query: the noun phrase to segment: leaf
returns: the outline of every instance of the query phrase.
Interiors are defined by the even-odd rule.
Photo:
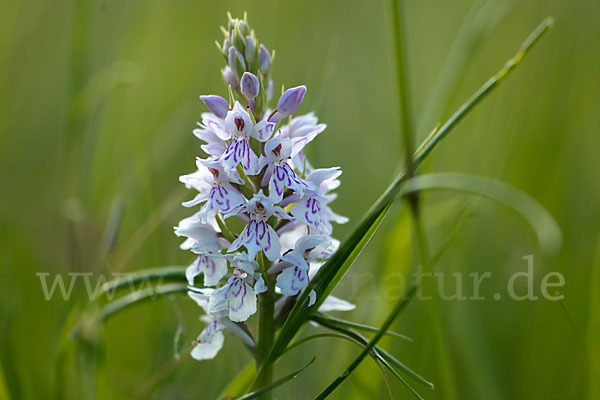
[[[287,352],[296,347],[302,344],[315,339],[322,338],[337,338],[345,340],[358,345],[364,348],[367,341],[362,341],[350,335],[338,333],[322,333],[318,334],[312,335],[295,342],[285,350]],[[386,362],[373,350],[370,355],[378,367],[381,371],[391,397],[394,398],[393,394],[392,387],[384,368]],[[392,368],[388,366],[392,372],[396,372]]]
[[[160,285],[155,287],[137,291],[119,298],[109,303],[100,311],[99,318],[100,321],[104,321],[115,314],[133,305],[138,303],[150,300],[155,300],[157,296],[170,294],[173,293],[185,293],[188,289],[187,284],[173,283],[171,284]]]
[[[404,296],[400,298],[393,309],[390,313],[381,327],[379,332],[368,343],[363,350],[347,368],[329,385],[317,396],[316,400],[321,400],[326,398],[330,394],[355,370],[374,347],[384,334],[391,324],[408,303],[416,290],[416,286],[414,285],[408,288]]]
[[[177,361],[180,358],[183,345],[184,336],[184,329],[179,325],[178,325],[175,332],[173,340],[173,351],[174,357]]]
[[[102,287],[102,292],[96,297],[98,298],[105,293],[114,293],[114,291],[123,287],[132,287],[136,284],[144,282],[149,282],[153,280],[172,280],[186,282],[185,271],[187,267],[181,266],[164,266],[166,267],[161,267],[143,270],[135,272],[127,273],[123,276],[106,283]]]
[[[374,345],[374,348],[378,355],[384,362],[388,362],[405,373],[412,378],[424,385],[433,389],[434,385],[417,373],[395,358],[384,350]],[[329,323],[322,320],[315,322],[324,327],[342,333],[351,337],[365,345],[369,342],[367,339],[353,331]],[[409,302],[412,296],[407,296],[406,301]]]
[[[298,370],[275,381],[270,384],[263,387],[255,391],[238,398],[237,400],[248,400],[256,398],[272,390],[277,387],[282,385],[295,378],[316,360],[316,357],[313,357],[306,365]]]
[[[243,395],[248,389],[253,382],[256,370],[255,364],[254,360],[246,365],[231,382],[221,393],[217,398],[222,399],[236,398]]]
[[[324,265],[315,276],[300,297],[283,325],[280,333],[268,357],[267,362],[273,362],[282,354],[288,344],[308,319],[317,309],[343,276],[368,242],[381,222],[400,191],[402,185],[406,179],[406,174],[403,170],[373,206],[355,229],[343,243],[338,250]],[[413,156],[415,167],[419,166],[437,145],[464,117],[477,104],[505,79],[512,70],[517,66],[532,47],[552,25],[552,19],[547,17],[524,42],[515,56],[506,63],[504,67],[473,94],[439,129],[434,129],[428,137],[421,145]],[[309,309],[309,294],[313,290],[317,291],[317,299],[315,304]]]
[[[460,173],[435,173],[416,177],[408,181],[402,189],[401,195],[413,192],[429,189],[449,189],[462,191],[483,196],[510,207],[524,218],[530,224],[537,236],[540,246],[548,252],[555,252],[561,247],[562,239],[561,229],[549,213],[537,202],[533,198],[509,185],[493,179]]]
[[[320,313],[313,316],[310,319],[318,323],[321,322],[325,322],[342,327],[352,328],[358,330],[369,332],[377,332],[380,330],[378,328],[367,325],[330,317]],[[404,340],[413,341],[413,339],[409,337],[396,332],[390,331],[386,331],[384,335],[392,336],[404,339]]]

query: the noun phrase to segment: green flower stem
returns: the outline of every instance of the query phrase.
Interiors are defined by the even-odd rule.
[[[259,295],[259,321],[257,351],[256,353],[257,359],[257,374],[253,389],[254,390],[268,386],[273,382],[273,363],[267,358],[274,341],[275,326],[274,319],[275,287],[275,282],[273,278],[267,271],[268,268],[266,264],[264,255],[261,252],[258,257],[260,265],[260,270],[268,290]],[[266,392],[261,395],[261,399],[272,399],[272,392]]]
[[[407,169],[407,174],[410,179],[414,172],[414,165],[412,157],[414,146],[413,127],[410,103],[410,92],[408,84],[407,64],[405,56],[406,52],[406,42],[404,36],[404,11],[400,4],[400,0],[390,0],[390,5],[392,18],[393,40],[395,49],[396,63],[396,77],[398,101],[401,130],[404,145],[405,161]]]

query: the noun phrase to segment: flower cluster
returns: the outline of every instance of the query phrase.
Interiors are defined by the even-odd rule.
[[[221,71],[229,88],[229,99],[214,95],[200,97],[210,112],[202,113],[202,120],[193,134],[204,143],[200,147],[209,157],[196,160],[197,171],[179,178],[189,188],[197,191],[197,196],[182,205],[197,209],[196,214],[181,221],[174,232],[186,238],[181,247],[198,255],[185,273],[190,287],[189,295],[204,309],[207,326],[198,337],[191,355],[197,359],[209,359],[215,356],[223,344],[223,330],[229,331],[252,347],[253,341],[248,328],[242,323],[257,311],[257,295],[270,290],[277,294],[280,305],[286,296],[295,296],[305,289],[318,266],[336,250],[338,242],[331,237],[332,222],[344,223],[347,219],[334,213],[328,205],[337,197],[331,192],[339,186],[340,168],[314,169],[305,157],[304,147],[326,129],[312,113],[293,117],[305,97],[306,87],[300,86],[285,90],[272,110],[267,107],[274,91],[271,76],[272,54],[256,39],[245,18],[240,20],[230,17],[223,44],[218,46],[229,64]],[[346,310],[354,308],[350,303],[329,296],[319,310]],[[315,292],[311,296],[314,304]]]

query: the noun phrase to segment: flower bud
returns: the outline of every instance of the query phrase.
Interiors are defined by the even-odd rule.
[[[233,33],[233,43],[236,48],[241,52],[244,52],[245,46],[245,38],[241,33],[239,28],[240,24],[240,22],[236,23],[235,29]]]
[[[270,79],[268,84],[267,93],[267,102],[269,102],[272,100],[274,91],[274,83],[272,79]]]
[[[302,85],[297,87],[286,90],[280,97],[276,108],[277,112],[282,114],[286,116],[294,113],[300,105],[303,99],[306,92],[306,86]]]
[[[228,56],[229,49],[231,48],[231,44],[229,40],[226,38],[223,43],[222,50],[226,56],[227,54]]]
[[[243,55],[234,47],[229,48],[228,63],[231,70],[238,78],[246,70],[246,66]]]
[[[246,38],[245,51],[244,56],[245,54],[245,59],[249,67],[255,63],[258,56],[258,52],[257,43],[251,36],[247,36]]]
[[[229,110],[229,103],[225,99],[220,96],[216,95],[205,95],[199,97],[204,103],[209,110],[218,117],[223,119],[227,114]]]
[[[265,75],[269,73],[271,61],[271,56],[267,49],[261,44],[260,46],[259,55],[259,70]]]
[[[240,81],[241,87],[241,91],[247,99],[253,99],[257,97],[259,93],[259,86],[260,86],[258,78],[253,74],[249,72],[244,72]]]
[[[230,86],[235,90],[238,89],[239,85],[239,81],[237,77],[234,73],[229,66],[225,66],[222,72],[223,77],[226,83]]]
[[[239,20],[237,24],[237,28],[241,34],[242,36],[246,36],[250,34],[250,30],[249,25],[245,20]]]

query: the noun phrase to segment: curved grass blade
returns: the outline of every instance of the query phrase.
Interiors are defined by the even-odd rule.
[[[100,295],[107,293],[114,293],[114,291],[123,287],[131,287],[134,285],[144,282],[149,282],[153,280],[170,280],[186,282],[185,271],[187,267],[181,266],[165,266],[167,267],[162,267],[143,270],[125,274],[123,276],[106,283],[102,287]]]
[[[347,368],[329,385],[316,397],[317,400],[321,400],[327,397],[351,374],[371,351],[384,334],[384,333],[408,303],[416,291],[416,286],[411,286],[406,292],[404,296],[398,301],[388,316],[378,332],[365,347],[363,350]]]
[[[282,354],[286,347],[302,326],[330,293],[368,242],[394,201],[407,177],[403,170],[396,178],[372,207],[356,228],[344,242],[337,251],[318,272],[298,300],[284,324],[278,337],[268,357],[268,362],[273,362]],[[508,74],[518,65],[533,46],[552,25],[553,20],[547,17],[524,42],[515,56],[509,60],[501,70],[491,78],[466,101],[439,129],[435,129],[417,150],[413,158],[415,166],[419,166],[437,145],[465,116],[477,104],[505,79]],[[309,308],[309,294],[314,289],[317,294],[316,304]]]
[[[256,398],[295,378],[316,360],[316,357],[313,357],[310,362],[298,370],[275,381],[270,384],[263,387],[255,391],[238,398],[237,400],[248,400]]]
[[[560,248],[562,241],[562,236],[560,228],[551,215],[536,201],[525,193],[497,180],[461,173],[434,173],[416,177],[406,182],[401,191],[401,195],[412,192],[430,189],[449,189],[462,191],[483,196],[510,207],[519,214],[528,222],[535,232],[542,249],[553,253]]]
[[[99,320],[103,321],[117,313],[135,304],[150,300],[154,300],[159,296],[174,293],[184,293],[188,291],[188,287],[187,284],[173,283],[171,284],[160,285],[155,287],[137,291],[119,298],[109,303],[100,311]]]
[[[361,331],[372,332],[377,332],[380,330],[378,328],[363,324],[353,322],[331,317],[318,313],[310,318],[317,323],[324,322],[328,323],[342,327],[351,328]],[[390,331],[386,331],[385,335],[397,337],[409,341],[413,342],[413,339],[409,337],[396,332]]]
[[[414,371],[398,360],[386,351],[377,346],[374,346],[374,350],[380,358],[394,366],[418,382],[434,390],[434,384],[430,382]],[[315,321],[320,325],[324,327],[349,336],[360,342],[365,346],[368,344],[369,340],[354,331],[337,326],[334,324],[330,324],[324,321]],[[407,301],[409,301],[411,297],[407,297]],[[413,389],[409,387],[409,390],[413,391]]]
[[[338,333],[323,333],[319,334],[312,335],[295,342],[286,349],[286,353],[292,349],[302,344],[315,339],[328,337],[331,338],[338,338],[349,341],[362,347],[366,345],[367,341],[363,341],[359,340],[355,337],[349,335]],[[385,381],[389,392],[392,399],[394,398],[392,387],[386,372],[385,373],[384,365],[393,372],[391,373],[398,374],[388,365],[386,365],[385,361],[378,355],[376,351],[372,351],[370,355],[380,370]]]

